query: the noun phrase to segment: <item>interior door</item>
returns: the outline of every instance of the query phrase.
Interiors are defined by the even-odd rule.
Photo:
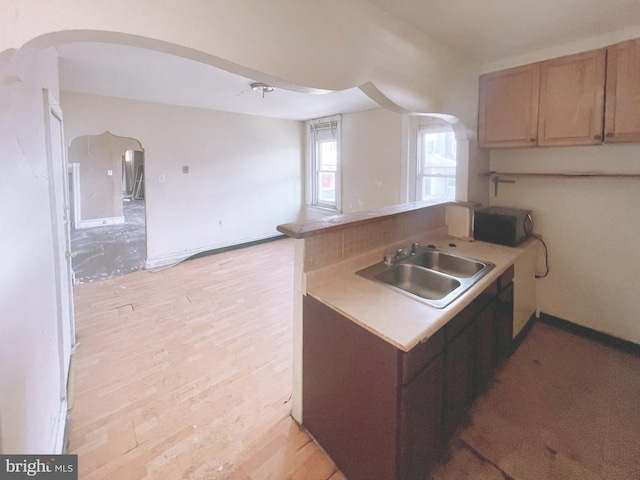
[[[55,105],[46,89],[44,93],[46,110],[48,150],[49,157],[50,199],[52,221],[55,265],[57,278],[56,285],[59,353],[61,373],[61,399],[66,400],[66,388],[72,349],[75,342],[75,328],[74,324],[72,280],[73,276],[71,262],[69,194],[67,160],[64,142],[62,113],[59,106]]]

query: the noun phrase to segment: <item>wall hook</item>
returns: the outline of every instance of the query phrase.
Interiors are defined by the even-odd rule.
[[[498,189],[499,183],[503,183],[516,184],[515,180],[511,180],[501,179],[499,175],[495,175],[492,179],[494,183],[494,197],[497,197],[498,193]]]

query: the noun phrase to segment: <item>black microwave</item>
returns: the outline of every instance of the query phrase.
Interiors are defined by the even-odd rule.
[[[509,246],[516,246],[526,240],[533,229],[533,222],[530,210],[525,210],[498,206],[479,209],[474,211],[474,239]]]

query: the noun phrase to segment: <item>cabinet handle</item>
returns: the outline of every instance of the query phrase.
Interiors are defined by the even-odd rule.
[[[535,138],[531,138],[530,137],[529,142],[534,142],[537,140]]]
[[[608,132],[606,135],[607,139],[608,138],[614,137],[615,134],[612,132]]]
[[[601,135],[597,134],[599,135],[594,135],[593,139],[594,138],[596,140],[601,140]]]

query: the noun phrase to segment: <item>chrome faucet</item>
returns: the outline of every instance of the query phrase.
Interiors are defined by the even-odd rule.
[[[384,263],[388,265],[393,265],[398,262],[416,253],[416,249],[419,245],[419,243],[415,242],[411,244],[410,250],[399,249],[393,254],[384,254]]]

